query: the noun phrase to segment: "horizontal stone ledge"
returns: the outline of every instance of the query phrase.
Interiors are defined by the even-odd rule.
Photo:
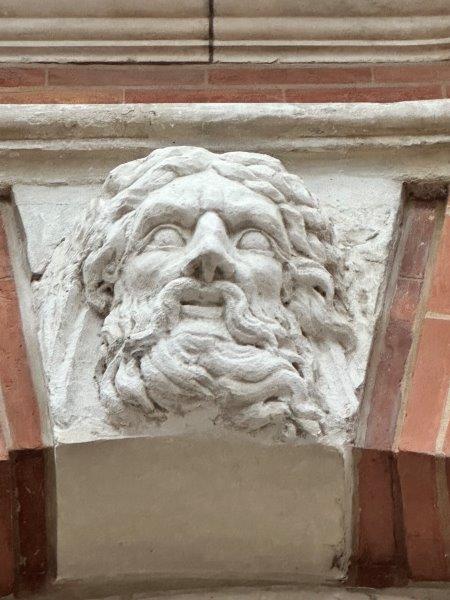
[[[449,14],[449,6],[447,0],[429,0],[425,3],[421,0],[407,0],[395,3],[384,0],[346,0],[344,4],[330,0],[286,0],[260,0],[256,2],[243,3],[239,0],[214,0],[215,15],[220,16],[276,17],[285,16],[292,17],[299,16],[330,17],[386,17],[390,16],[398,18],[420,16],[424,18],[430,15],[443,14]]]
[[[207,62],[209,58],[209,21],[206,12],[200,16],[173,16],[162,13],[155,17],[124,17],[106,16],[69,18],[65,17],[29,18],[0,18],[0,62],[111,62],[115,63],[134,62]]]
[[[443,15],[431,16],[418,16],[403,18],[397,16],[391,17],[355,17],[344,15],[335,18],[302,16],[298,17],[220,17],[215,17],[215,40],[258,40],[258,44],[266,41],[291,40],[300,43],[309,40],[319,44],[333,41],[351,45],[356,42],[369,44],[387,42],[391,43],[395,41],[398,45],[443,39],[449,39],[450,15]],[[270,27],[266,26],[270,18]]]
[[[129,0],[125,2],[118,2],[114,0],[96,0],[92,2],[73,2],[73,0],[47,0],[41,3],[34,0],[2,0],[0,8],[0,17],[31,18],[29,17],[42,18],[117,17],[121,18],[130,17],[190,17],[195,17],[207,15],[207,6],[204,0],[177,0],[177,2],[170,2],[163,0]]]
[[[448,26],[450,17],[448,5],[440,0],[430,0],[425,4],[416,0],[400,3],[375,2],[356,0],[350,0],[344,3],[317,0],[313,3],[302,0],[280,0],[276,2],[265,0],[255,3],[243,3],[236,0],[216,0],[214,6],[214,60],[218,62],[327,62],[334,63],[357,62],[400,62],[445,60],[450,56]]]
[[[447,4],[441,0],[430,0],[425,4],[415,0],[397,6],[385,2],[377,3],[353,0],[343,3],[316,0],[313,5],[309,2],[286,0],[243,3],[236,0],[217,0],[209,4],[204,0],[184,0],[173,3],[162,0],[134,0],[118,7],[117,3],[103,0],[81,7],[69,0],[49,1],[40,4],[33,0],[24,0],[19,3],[7,0],[0,8],[0,62],[121,62],[208,62],[211,53],[215,62],[326,62],[335,63],[358,62],[397,62],[446,60],[450,58],[450,12]],[[170,46],[166,51],[150,43],[160,40]],[[205,42],[201,52],[189,43],[195,40]],[[171,51],[171,46],[184,48],[184,54]],[[127,50],[117,45],[117,40],[127,44]]]
[[[413,43],[403,44],[393,41],[384,41],[380,43],[359,42],[355,40],[345,42],[329,40],[315,41],[269,40],[262,41],[244,40],[216,40],[214,44],[214,63],[276,63],[280,64],[301,63],[334,63],[338,64],[355,63],[393,63],[404,64],[417,62],[426,63],[446,60],[450,59],[450,40],[418,40]]]
[[[163,40],[172,38],[177,39],[208,39],[208,21],[207,17],[197,18],[99,18],[34,18],[27,19],[5,18],[0,19],[0,38],[3,44],[8,41],[13,40],[21,42],[33,40],[40,41],[50,44],[57,43],[66,43],[72,40],[76,43],[82,43],[85,39],[94,41],[107,40],[111,46],[116,40]]]
[[[20,62],[25,63],[91,63],[179,63],[208,63],[208,40],[194,40],[166,39],[164,40],[115,40],[114,44],[95,40],[83,40],[79,42],[61,41],[55,42],[50,45],[45,42],[29,42],[17,41],[0,43],[0,63]]]
[[[365,139],[390,138],[393,145],[397,138],[404,138],[406,144],[413,143],[416,136],[422,139],[435,137],[437,141],[446,142],[450,128],[450,100],[431,100],[380,104],[364,103],[318,104],[194,104],[64,105],[1,105],[0,110],[0,140],[52,140],[121,139],[126,138],[140,140],[158,139],[180,143],[189,139],[218,139],[251,142],[250,135],[259,140],[266,139],[288,147],[304,138],[351,139],[360,138]]]
[[[320,138],[304,137],[291,141],[278,140],[268,137],[257,137],[246,141],[245,150],[249,152],[289,152],[294,151],[338,154],[344,152],[361,150],[376,151],[392,151],[429,147],[450,149],[450,135],[445,136],[431,136],[355,138],[346,137],[338,138]],[[11,158],[11,153],[17,151],[24,158],[29,154],[31,159],[37,152],[41,156],[58,153],[58,156],[81,155],[85,152],[116,152],[120,154],[131,152],[148,153],[150,150],[171,145],[172,139],[162,135],[154,135],[145,140],[134,138],[112,138],[80,140],[76,139],[64,140],[46,140],[0,141],[0,159]],[[191,145],[205,145],[213,152],[223,152],[234,151],[242,145],[242,139],[235,137],[201,136],[196,137],[186,134],[186,138],[177,138],[182,145],[188,141]],[[428,174],[425,180],[448,181],[447,169],[442,176],[442,169],[438,168]],[[407,179],[414,179],[413,173]]]

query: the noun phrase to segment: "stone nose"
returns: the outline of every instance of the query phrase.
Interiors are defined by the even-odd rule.
[[[232,279],[235,270],[233,260],[228,251],[227,247],[229,243],[228,237],[224,223],[216,213],[212,212],[208,212],[201,216],[197,223],[196,229],[191,242],[191,249],[188,254],[187,260],[183,270],[183,275],[193,277],[208,283],[218,280],[224,279],[228,280]]]

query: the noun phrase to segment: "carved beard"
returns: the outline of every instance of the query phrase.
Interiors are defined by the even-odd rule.
[[[191,278],[181,278],[171,282],[152,300],[123,300],[109,314],[103,327],[104,355],[98,370],[100,396],[108,411],[111,420],[116,426],[129,425],[138,410],[138,417],[164,421],[170,413],[181,415],[207,405],[217,407],[216,421],[253,432],[272,425],[278,438],[321,435],[323,411],[311,399],[311,370],[306,367],[306,358],[310,353],[308,342],[296,330],[292,314],[281,305],[277,307],[278,321],[264,314],[261,308],[251,310],[244,292],[233,283],[223,281],[205,285]],[[206,295],[222,306],[216,309],[221,318],[208,318],[200,306],[198,318],[186,316],[183,305]]]

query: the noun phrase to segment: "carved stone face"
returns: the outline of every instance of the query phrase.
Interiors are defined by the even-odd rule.
[[[317,418],[319,413],[306,399],[306,387],[297,369],[301,361],[290,331],[290,317],[282,303],[283,272],[291,247],[280,210],[271,200],[239,183],[208,170],[202,173],[181,177],[148,195],[134,213],[128,228],[127,248],[115,286],[111,312],[105,320],[103,331],[108,348],[115,346],[118,330],[127,340],[120,362],[109,359],[99,388],[107,396],[110,387],[137,403],[146,403],[150,414],[161,417],[165,411],[183,414],[209,403],[222,406],[221,416],[237,424],[256,429],[287,418],[292,410],[285,403],[303,398],[303,416]],[[256,403],[261,408],[259,416],[255,411]]]
[[[182,316],[194,318],[221,318],[223,299],[219,297],[211,283],[219,281],[229,281],[239,286],[245,294],[251,307],[258,306],[267,314],[275,317],[279,309],[282,284],[282,265],[275,252],[278,246],[288,252],[289,242],[283,221],[278,208],[272,201],[236,182],[231,181],[213,172],[206,172],[180,178],[150,194],[138,210],[145,214],[135,234],[145,236],[135,240],[135,250],[124,265],[123,274],[116,286],[116,294],[129,294],[138,299],[156,296],[169,282],[182,277],[191,277],[203,285],[194,292],[189,289],[181,300]]]
[[[82,290],[83,299],[101,320],[101,355],[96,372],[99,397],[113,426],[121,428],[149,421],[153,426],[195,412],[214,426],[219,424],[253,432],[270,430],[277,439],[291,437],[317,438],[323,435],[328,410],[321,391],[320,357],[327,343],[339,345],[341,354],[353,334],[336,308],[334,278],[336,266],[330,225],[320,212],[318,204],[298,177],[287,172],[279,161],[268,156],[241,152],[217,155],[199,147],[162,148],[144,158],[117,167],[106,180],[103,194],[66,250],[74,256],[73,268],[59,271],[61,296],[72,302]]]

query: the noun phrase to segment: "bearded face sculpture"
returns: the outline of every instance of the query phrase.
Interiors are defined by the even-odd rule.
[[[159,149],[145,158],[119,166],[109,175],[101,197],[63,249],[65,268],[61,270],[61,258],[47,269],[41,294],[56,286],[67,288],[67,280],[75,281],[82,302],[102,320],[100,353],[95,375],[99,398],[110,422],[119,430],[139,421],[161,427],[171,416],[207,412],[211,426],[222,426],[251,432],[268,431],[277,439],[297,438],[316,439],[326,436],[328,427],[344,427],[351,414],[334,418],[327,398],[326,369],[329,381],[337,381],[355,340],[337,291],[340,263],[334,247],[331,226],[320,212],[318,204],[297,176],[288,173],[278,160],[268,156],[242,152],[215,154],[200,148],[183,147]]]

